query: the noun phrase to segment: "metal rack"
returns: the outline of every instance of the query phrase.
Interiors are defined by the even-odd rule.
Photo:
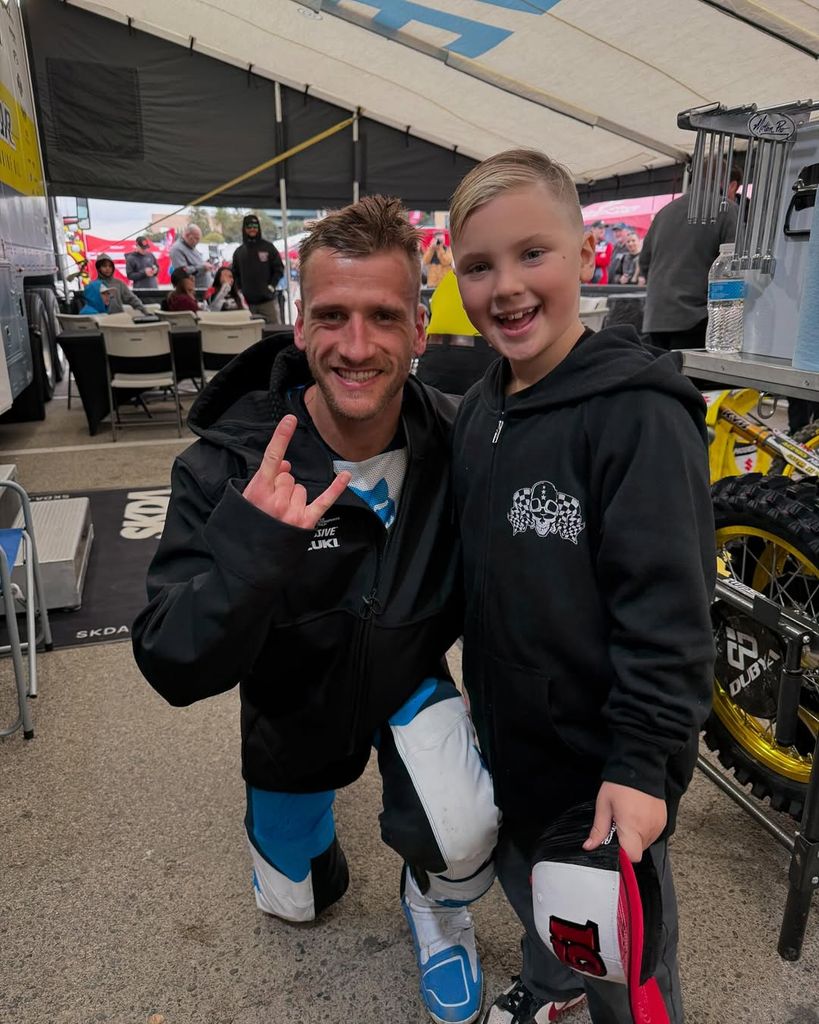
[[[819,373],[794,369],[791,362],[799,323],[800,291],[807,250],[805,231],[791,229],[791,214],[806,207],[815,194],[801,179],[802,169],[819,160],[819,122],[812,115],[819,105],[810,99],[763,110],[753,105],[728,108],[717,103],[679,113],[678,127],[697,132],[691,164],[689,223],[712,223],[726,208],[732,160],[739,149],[745,148],[744,185],[739,205],[735,254],[736,268],[745,272],[746,288],[743,353],[682,352],[684,373],[730,387],[750,387],[778,395],[815,401],[819,398]],[[794,838],[731,777],[700,756],[698,768],[790,852],[789,885],[777,950],[785,960],[797,960],[801,952],[814,890],[819,889],[819,741],[818,737],[801,826]],[[778,635],[784,649],[775,730],[776,743],[786,747],[794,745],[803,677],[801,663],[805,646],[819,647],[819,624],[797,610],[784,608],[737,580],[719,579],[715,599],[755,620]]]
[[[784,960],[795,961],[800,957],[814,891],[819,887],[819,772],[815,769],[819,761],[819,739],[817,739],[813,770],[808,788],[800,829],[793,838],[729,776],[718,770],[701,755],[696,765],[705,775],[764,828],[778,842],[790,852],[789,885],[777,949]],[[716,599],[746,614],[778,635],[782,641],[785,651],[781,676],[776,723],[776,742],[784,746],[793,744],[796,734],[802,678],[802,655],[805,647],[819,645],[819,624],[798,612],[782,607],[738,581],[720,578],[716,586]]]
[[[736,353],[716,353],[693,349],[681,351],[683,362],[683,372],[690,376],[704,378],[729,387],[749,387],[778,395],[815,401],[819,398],[819,373],[794,369],[789,360],[776,357],[742,352]]]

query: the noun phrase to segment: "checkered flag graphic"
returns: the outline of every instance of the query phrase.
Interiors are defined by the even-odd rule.
[[[571,541],[576,546],[578,537],[586,525],[583,519],[579,499],[558,491],[558,511],[556,519],[557,533],[562,539]]]
[[[508,513],[507,518],[513,529],[513,536],[523,532],[532,527],[533,523],[530,507],[530,501],[531,489],[527,487],[517,490],[513,497],[512,507]]]

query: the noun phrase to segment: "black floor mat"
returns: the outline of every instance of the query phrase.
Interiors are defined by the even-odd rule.
[[[75,610],[51,610],[50,619],[55,647],[66,647],[130,639],[132,620],[146,602],[145,582],[148,566],[156,550],[164,524],[170,488],[155,487],[123,490],[94,490],[46,495],[31,495],[32,501],[47,500],[62,497],[89,497],[94,535],[80,608]]]

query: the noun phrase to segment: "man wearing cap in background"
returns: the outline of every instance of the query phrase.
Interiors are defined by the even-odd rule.
[[[625,223],[619,223],[614,225],[612,229],[614,240],[610,266],[614,266],[619,257],[622,258],[628,252],[627,241],[628,232]],[[608,278],[610,283],[618,283],[610,272]]]
[[[133,288],[144,288],[156,289],[158,285],[157,277],[159,270],[158,263],[150,248],[150,242],[145,235],[136,237],[136,250],[126,254],[126,273]]]
[[[253,213],[244,217],[242,229],[243,243],[234,252],[232,269],[235,280],[251,311],[262,316],[268,323],[277,324],[281,322],[279,302],[274,291],[284,272],[282,258],[274,245],[262,237],[259,217]]]
[[[141,301],[128,287],[125,283],[115,277],[115,266],[112,258],[108,255],[103,253],[97,258],[95,265],[98,277],[109,291],[109,302],[108,313],[124,312],[124,305],[129,305],[143,314],[147,314],[147,310]]]

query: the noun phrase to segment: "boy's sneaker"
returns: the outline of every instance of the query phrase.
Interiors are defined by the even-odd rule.
[[[536,997],[517,976],[510,987],[498,997],[489,1009],[481,1024],[549,1024],[562,1019],[566,1012],[584,1003],[586,996],[582,994],[566,1001],[544,1001]]]
[[[483,976],[476,949],[472,916],[466,907],[443,906],[423,897],[406,866],[402,876],[402,907],[412,933],[420,975],[420,993],[429,1014],[437,1024],[471,1024],[480,1014],[483,992]]]

